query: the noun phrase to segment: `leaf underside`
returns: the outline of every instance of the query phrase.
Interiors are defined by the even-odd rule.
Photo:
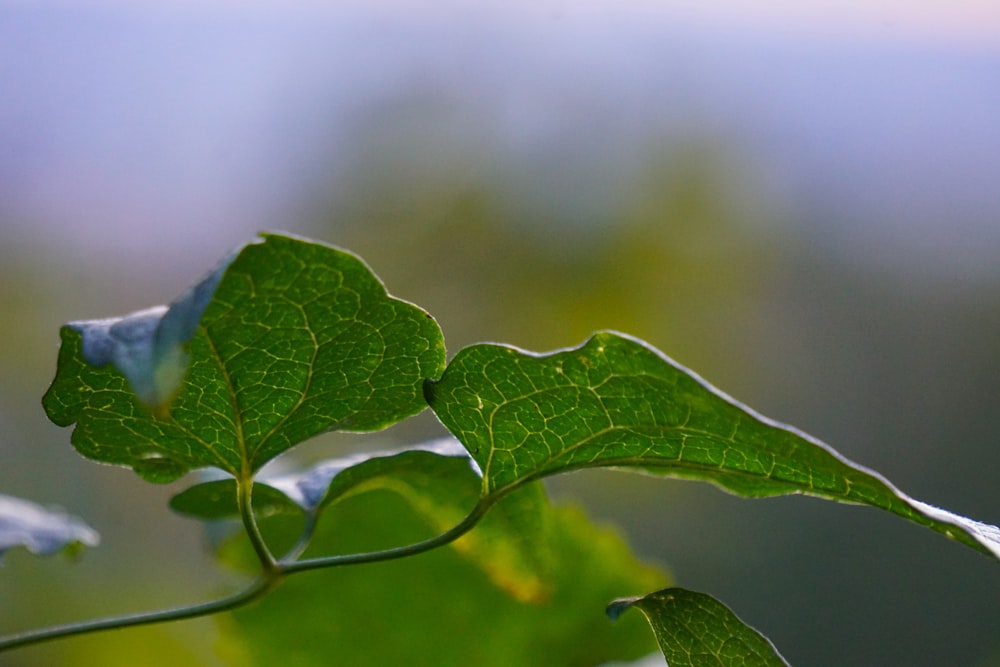
[[[910,499],[879,475],[852,463],[815,438],[755,413],[641,341],[614,332],[600,332],[576,348],[540,355],[497,344],[474,345],[458,352],[439,381],[429,381],[424,388],[428,401],[442,423],[464,444],[483,470],[485,495],[502,494],[530,480],[578,468],[602,466],[632,468],[669,476],[708,481],[736,494],[753,498],[800,493],[837,501],[875,506],[907,519],[1000,559],[1000,529]]]
[[[640,597],[616,600],[608,608],[608,613],[615,621],[626,609],[634,607],[640,610],[646,618],[670,667],[787,667],[787,664],[770,642],[755,630],[746,625],[725,605],[708,595],[679,588],[669,588]]]
[[[237,477],[249,477],[269,460],[307,438],[328,430],[368,431],[381,429],[426,407],[420,390],[424,379],[439,376],[444,364],[444,342],[438,325],[423,309],[389,296],[380,281],[358,257],[330,246],[280,235],[263,235],[258,242],[245,245],[227,266],[186,348],[191,362],[166,416],[158,416],[138,403],[123,374],[112,364],[96,367],[84,361],[79,327],[63,326],[57,374],[42,402],[50,419],[60,426],[76,424],[71,441],[82,455],[98,461],[128,466],[150,481],[168,482],[195,468],[215,466]]]

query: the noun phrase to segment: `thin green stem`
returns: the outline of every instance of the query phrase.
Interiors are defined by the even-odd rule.
[[[277,561],[269,550],[257,523],[253,511],[252,504],[253,476],[250,474],[237,479],[237,499],[240,516],[246,533],[265,573],[277,573]]]
[[[252,484],[238,484],[238,498],[245,528],[263,567],[263,572],[249,587],[233,595],[210,602],[152,612],[124,615],[33,630],[0,638],[0,652],[52,640],[90,633],[193,618],[231,610],[247,604],[263,596],[279,584],[286,575],[323,568],[383,561],[415,555],[451,543],[474,528],[498,498],[482,498],[468,515],[459,523],[447,531],[429,539],[405,546],[374,552],[342,555],[295,561],[307,545],[313,531],[313,524],[307,524],[299,541],[281,562],[275,561],[264,541],[253,517],[250,499]]]
[[[287,563],[297,561],[308,547],[314,534],[317,523],[318,517],[315,511],[311,511],[305,513],[305,522],[301,533],[295,544],[282,556],[278,564],[279,569],[282,568],[282,563]]]
[[[483,498],[462,521],[447,531],[426,540],[408,545],[374,552],[331,556],[288,562],[284,560],[278,564],[279,571],[286,575],[315,569],[384,561],[416,555],[451,543],[474,528],[494,503],[495,499]]]
[[[257,579],[247,588],[235,594],[215,601],[151,612],[132,614],[67,624],[23,632],[0,638],[0,651],[23,647],[52,640],[113,629],[118,629],[193,618],[230,610],[242,606],[259,598],[268,592],[277,582],[279,578],[274,576],[264,576]]]

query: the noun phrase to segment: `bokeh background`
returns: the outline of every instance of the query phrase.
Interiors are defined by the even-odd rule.
[[[439,319],[452,352],[469,343],[495,339],[538,351],[577,344],[594,329],[611,328],[641,336],[744,402],[820,437],[920,499],[990,522],[1000,522],[1000,25],[1000,6],[991,0],[768,3],[586,0],[300,2],[6,2],[0,3],[0,492],[72,509],[102,533],[104,543],[75,563],[11,552],[0,572],[0,627],[4,630],[207,599],[231,581],[208,557],[201,526],[170,514],[165,501],[183,486],[152,487],[127,471],[84,462],[68,444],[69,432],[48,424],[38,402],[54,372],[59,326],[67,320],[115,315],[171,300],[227,252],[263,229],[295,232],[361,253],[396,295],[421,304]],[[795,665],[1000,665],[1000,568],[989,559],[882,513],[802,498],[742,501],[703,485],[589,471],[552,481],[552,495],[618,525],[644,559],[668,565],[681,585],[715,594],[768,636]],[[214,621],[202,620],[57,643],[1,656],[2,665],[214,665]],[[438,435],[441,429],[425,414],[404,427],[366,438],[328,436],[302,450],[305,457]]]

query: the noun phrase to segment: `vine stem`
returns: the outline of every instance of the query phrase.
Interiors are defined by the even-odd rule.
[[[252,504],[253,476],[250,472],[237,479],[237,500],[239,511],[244,528],[265,575],[276,575],[278,571],[278,565],[274,557],[271,553],[261,533],[253,511]]]
[[[416,555],[449,544],[462,536],[475,527],[494,503],[493,499],[482,498],[463,520],[447,531],[431,538],[407,545],[374,552],[338,555],[278,563],[278,569],[284,576],[310,570],[391,560]]]
[[[229,610],[248,604],[267,593],[274,586],[274,577],[262,576],[257,579],[247,588],[233,595],[210,602],[150,612],[111,617],[37,629],[0,638],[0,651],[26,646],[56,639],[113,629],[118,629],[193,618]]]
[[[463,520],[450,529],[432,538],[404,546],[374,552],[295,560],[305,545],[297,545],[285,560],[276,561],[270,553],[254,519],[250,500],[252,482],[238,485],[238,495],[245,528],[262,567],[262,573],[247,588],[234,594],[214,601],[162,610],[111,617],[42,628],[0,637],[0,652],[62,638],[91,633],[194,618],[235,609],[255,601],[280,584],[285,576],[300,572],[331,567],[385,561],[415,555],[449,544],[474,528],[496,500],[483,498]]]

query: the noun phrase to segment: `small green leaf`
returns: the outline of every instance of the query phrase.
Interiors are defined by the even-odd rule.
[[[84,546],[94,547],[99,543],[99,534],[80,519],[58,510],[50,509],[29,501],[0,494],[0,563],[4,553],[9,549],[20,546],[37,555],[49,555],[62,551],[74,552]]]
[[[179,514],[189,517],[207,521],[230,520],[238,519],[239,513],[236,495],[237,491],[236,480],[230,476],[196,484],[173,496],[169,504],[170,508]],[[256,480],[253,489],[253,504],[255,516],[267,517],[279,514],[292,515],[301,515],[302,509],[283,492],[269,485],[265,481]]]
[[[708,595],[679,588],[668,588],[644,596],[617,600],[608,605],[607,614],[615,621],[626,609],[635,607],[644,614],[670,667],[788,667],[769,640],[745,624],[725,605]]]
[[[598,333],[580,347],[539,355],[496,344],[473,345],[458,352],[439,381],[428,381],[424,391],[438,418],[467,448],[484,472],[483,496],[502,494],[528,481],[574,469],[595,466],[636,468],[664,475],[712,482],[731,492],[751,498],[800,493],[837,501],[875,506],[929,528],[1000,559],[1000,529],[926,505],[903,494],[882,477],[844,459],[830,447],[797,430],[768,419],[743,406],[643,342],[612,332]]]
[[[83,455],[94,460],[128,466],[149,481],[168,482],[193,469],[212,466],[244,478],[297,443],[327,430],[372,431],[423,410],[422,381],[439,375],[444,363],[444,343],[439,327],[427,313],[413,305],[388,296],[382,283],[358,257],[327,245],[279,235],[264,235],[259,242],[248,244],[172,307],[130,316],[110,323],[76,323],[63,327],[57,374],[42,402],[50,419],[60,426],[76,424],[71,441]],[[134,392],[149,384],[154,404],[170,392],[174,397],[169,410],[153,413],[137,404]],[[184,378],[174,393],[165,376]]]
[[[441,439],[391,452],[370,452],[323,460],[298,473],[269,476],[265,473],[255,479],[253,502],[255,514],[262,516],[277,514],[318,513],[326,506],[352,493],[391,486],[395,477],[422,472],[429,476],[453,476],[469,466],[471,461],[465,449],[453,438]],[[174,496],[170,502],[171,508],[181,514],[207,520],[239,518],[235,478],[226,478],[197,484]],[[458,458],[458,462],[433,461],[435,457]],[[469,469],[469,476],[478,479]]]

